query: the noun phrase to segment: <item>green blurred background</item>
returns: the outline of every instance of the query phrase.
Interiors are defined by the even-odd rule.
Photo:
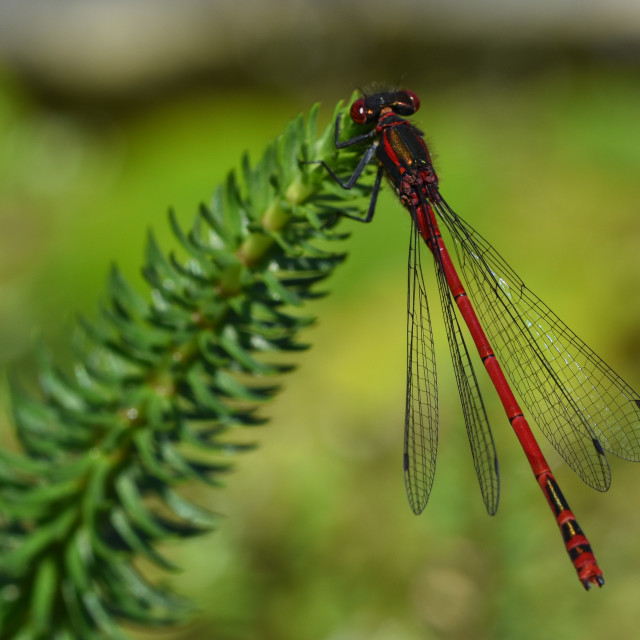
[[[104,279],[113,260],[137,286],[147,228],[153,228],[165,248],[174,247],[165,214],[172,205],[185,225],[246,149],[255,159],[293,116],[321,99],[323,124],[328,122],[335,101],[374,80],[399,83],[421,95],[422,109],[415,118],[434,150],[443,193],[453,207],[493,243],[533,290],[635,387],[640,388],[640,72],[640,6],[623,2],[397,1],[392,3],[299,1],[226,3],[212,1],[111,3],[68,1],[0,4],[0,359],[29,379],[34,341],[42,336],[64,362],[70,357],[64,347],[76,313],[94,314],[104,295]],[[202,612],[189,626],[151,633],[132,628],[134,638],[196,639],[341,640],[633,638],[640,626],[640,467],[612,459],[614,483],[607,495],[590,490],[543,444],[562,487],[593,544],[608,581],[603,591],[585,594],[564,551],[557,528],[496,399],[477,363],[499,450],[503,487],[498,516],[487,517],[476,484],[430,268],[428,272],[436,328],[441,410],[441,443],[435,487],[426,513],[416,519],[405,501],[401,463],[405,373],[405,300],[408,217],[386,190],[373,225],[352,227],[348,261],[327,285],[331,295],[307,308],[320,319],[305,337],[314,347],[295,359],[300,369],[283,380],[284,391],[262,411],[271,424],[250,434],[260,448],[240,458],[224,491],[191,487],[190,497],[226,516],[218,533],[165,549],[185,570],[180,576],[156,576],[197,602]],[[3,446],[16,446],[9,427],[4,425]]]

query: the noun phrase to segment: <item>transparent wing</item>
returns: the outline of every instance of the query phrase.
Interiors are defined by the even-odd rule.
[[[497,455],[489,423],[477,380],[458,320],[455,308],[440,259],[434,259],[447,336],[465,422],[466,429],[476,472],[486,508],[490,516],[497,512],[499,497],[499,475]],[[434,255],[440,256],[437,251]]]
[[[640,461],[640,397],[541,301],[532,293],[492,246],[476,231],[454,213],[443,199],[433,204],[454,239],[456,252],[469,294],[507,377],[544,434],[570,466],[587,484],[601,491],[607,490],[611,479],[605,451],[628,460]]]
[[[412,224],[410,240],[408,271],[407,332],[408,347],[407,354],[407,378],[404,446],[404,472],[406,491],[410,505],[414,513],[420,514],[427,503],[434,480],[438,437],[438,418],[437,387],[433,337],[430,317],[422,270],[420,247],[420,238],[417,228]]]

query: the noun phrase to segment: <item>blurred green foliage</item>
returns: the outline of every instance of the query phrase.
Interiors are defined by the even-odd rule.
[[[194,487],[189,497],[227,516],[218,534],[162,550],[186,570],[173,584],[202,608],[201,616],[186,628],[133,635],[138,638],[295,640],[302,638],[398,640],[633,637],[639,625],[640,513],[636,507],[640,468],[613,460],[614,486],[602,496],[584,486],[552,452],[549,460],[602,565],[607,583],[603,590],[585,595],[561,546],[556,528],[496,399],[480,374],[500,456],[503,485],[502,502],[496,518],[487,518],[477,487],[439,315],[435,312],[442,412],[438,474],[429,506],[420,518],[413,517],[405,501],[401,466],[405,349],[405,301],[408,216],[387,192],[371,226],[354,225],[349,261],[326,286],[333,294],[311,306],[320,321],[306,336],[315,347],[299,357],[300,371],[284,380],[285,390],[262,412],[273,421],[257,435],[261,448],[241,459],[224,492]],[[560,70],[510,82],[488,78],[435,90],[416,79],[404,83],[422,98],[422,110],[414,117],[434,149],[443,192],[449,203],[496,246],[530,287],[636,388],[640,387],[639,295],[640,83],[624,72],[571,72]],[[0,90],[0,333],[1,357],[27,365],[35,326],[53,343],[62,341],[75,313],[94,310],[112,259],[135,281],[147,227],[152,226],[166,247],[170,236],[165,213],[170,204],[185,222],[247,149],[254,158],[308,102],[250,91],[196,92],[127,112],[74,112],[46,107],[6,78]],[[12,446],[8,425],[2,442]]]

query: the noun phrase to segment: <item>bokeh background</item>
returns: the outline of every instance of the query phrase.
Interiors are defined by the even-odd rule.
[[[552,308],[636,388],[640,387],[640,4],[626,0],[542,0],[533,4],[511,0],[368,0],[180,1],[29,0],[0,2],[0,359],[8,366],[31,376],[33,343],[43,339],[64,361],[70,357],[64,347],[76,313],[96,314],[112,260],[139,287],[146,230],[153,227],[164,247],[174,246],[165,215],[171,205],[186,224],[246,149],[255,159],[293,116],[321,100],[326,124],[336,101],[374,80],[403,85],[421,95],[422,109],[416,117],[436,155],[443,193],[456,210],[484,234]],[[190,497],[226,516],[218,533],[165,549],[185,571],[164,580],[197,602],[202,613],[187,626],[152,632],[131,628],[133,638],[245,640],[587,639],[636,637],[640,622],[640,467],[612,459],[614,483],[607,495],[588,489],[544,443],[556,475],[595,549],[608,581],[603,590],[585,594],[566,555],[551,515],[485,376],[478,367],[499,450],[503,485],[499,515],[487,517],[476,484],[433,282],[431,286],[440,380],[441,444],[435,487],[427,511],[418,519],[410,512],[404,494],[401,463],[405,373],[405,300],[408,217],[386,192],[373,225],[353,227],[349,260],[327,285],[332,295],[308,307],[320,320],[305,336],[314,348],[296,358],[299,369],[283,380],[284,391],[263,410],[271,424],[250,434],[260,447],[240,459],[224,490],[189,488]],[[9,426],[4,426],[3,446],[15,446]]]

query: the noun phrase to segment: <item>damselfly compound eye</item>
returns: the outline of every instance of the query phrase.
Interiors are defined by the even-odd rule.
[[[402,90],[397,93],[397,97],[394,106],[394,111],[401,115],[412,115],[419,109],[420,101],[416,94],[407,90]]]
[[[350,112],[350,116],[353,122],[357,124],[365,124],[367,120],[367,111],[365,108],[365,98],[360,98],[352,104]]]

